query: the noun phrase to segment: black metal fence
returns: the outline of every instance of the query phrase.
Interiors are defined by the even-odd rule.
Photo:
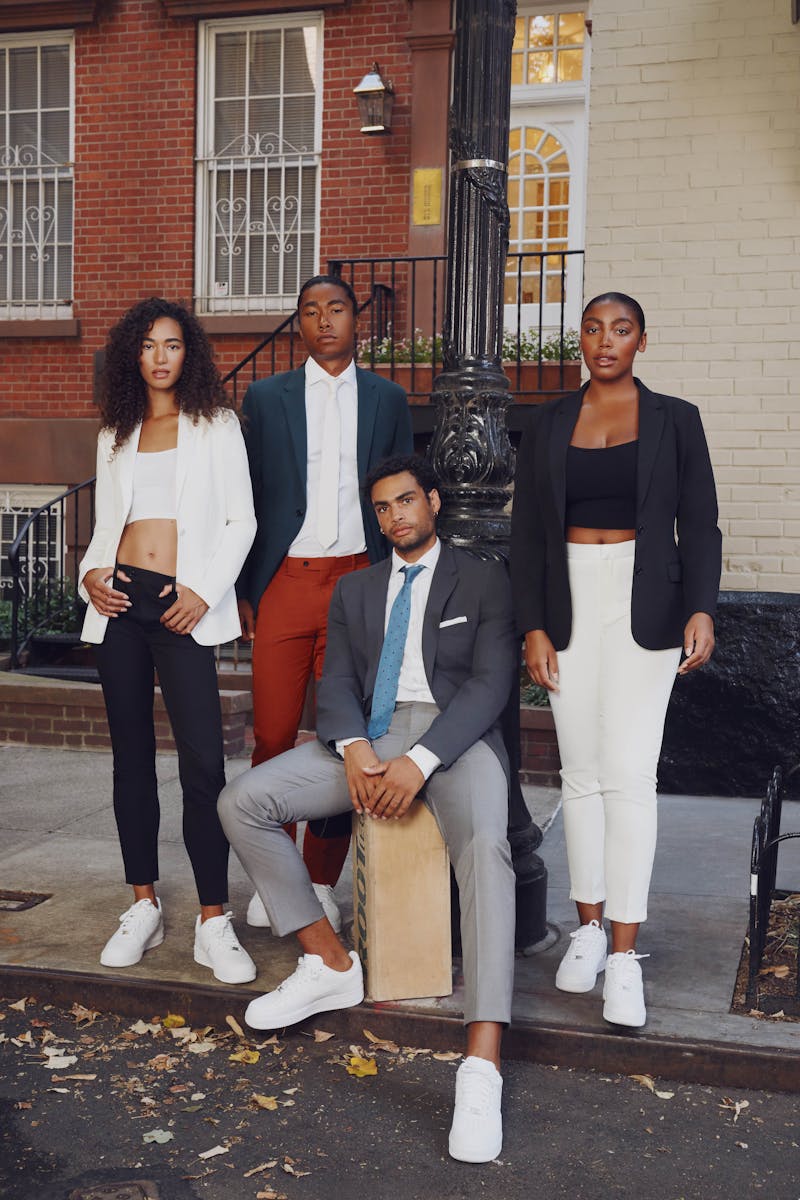
[[[774,899],[784,894],[776,892],[776,884],[779,846],[782,842],[800,837],[800,832],[781,834],[783,772],[775,766],[759,814],[755,819],[752,840],[750,878],[749,950],[747,999],[748,1007],[755,1008],[758,1002],[758,980],[768,936],[771,906]],[[795,986],[795,998],[800,1000],[800,952],[799,948]]]
[[[71,488],[30,514],[21,526],[9,550],[8,557],[11,570],[11,611],[9,649],[12,670],[24,665],[34,637],[48,638],[52,641],[75,641],[79,635],[85,606],[77,592],[77,570],[94,526],[94,478]]]

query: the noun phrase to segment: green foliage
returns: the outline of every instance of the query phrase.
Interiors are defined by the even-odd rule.
[[[521,681],[520,694],[521,703],[534,708],[550,708],[549,695],[546,689],[527,678]]]
[[[439,365],[442,361],[442,338],[438,334],[433,338],[422,334],[421,330],[415,330],[414,337],[394,340],[391,335],[376,343],[372,349],[369,339],[361,340],[358,345],[358,359],[364,363],[389,364],[393,362],[397,364],[430,364],[434,356]],[[506,329],[503,337],[502,356],[505,363],[518,361],[529,362],[538,362],[540,357],[538,330],[522,330],[518,340],[515,332]],[[546,361],[574,361],[580,359],[580,339],[578,331],[571,329],[564,331],[563,339],[558,332],[548,334],[541,345],[541,360]]]

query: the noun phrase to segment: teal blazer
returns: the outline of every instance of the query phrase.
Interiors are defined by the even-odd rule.
[[[305,401],[305,372],[303,367],[250,384],[242,408],[244,435],[252,482],[257,528],[256,538],[237,582],[237,596],[249,600],[254,609],[301,527],[306,514],[307,436]],[[357,464],[360,484],[372,468],[388,456],[413,453],[411,420],[405,391],[395,383],[357,367]],[[372,508],[362,497],[361,503],[367,551],[372,564],[386,557],[388,551]]]

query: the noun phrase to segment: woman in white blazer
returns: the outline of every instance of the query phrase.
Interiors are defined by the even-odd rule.
[[[241,634],[234,585],[255,536],[256,525],[247,459],[238,419],[225,394],[206,336],[195,317],[181,306],[155,297],[135,305],[110,332],[107,344],[102,401],[103,426],[98,437],[95,530],[79,570],[79,589],[88,606],[82,636],[94,645],[106,705],[114,758],[114,808],[127,880],[135,897],[100,955],[102,965],[118,968],[132,965],[164,939],[163,909],[157,896],[159,807],[156,778],[153,697],[156,671],[176,742],[184,803],[183,830],[198,892],[200,909],[195,925],[194,958],[225,983],[247,982],[255,977],[255,965],[238,942],[226,907],[228,845],[217,816],[216,801],[225,782],[221,717],[213,647]]]

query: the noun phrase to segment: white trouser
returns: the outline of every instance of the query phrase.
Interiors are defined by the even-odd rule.
[[[638,646],[631,633],[631,597],[634,557],[634,541],[606,545],[566,544],[572,604],[572,635],[567,649],[558,653],[560,692],[550,694],[560,752],[564,822],[572,900],[591,905],[605,901],[605,915],[612,921],[631,923],[645,921],[657,830],[656,774],[667,706],[680,658],[680,648],[654,651]]]

